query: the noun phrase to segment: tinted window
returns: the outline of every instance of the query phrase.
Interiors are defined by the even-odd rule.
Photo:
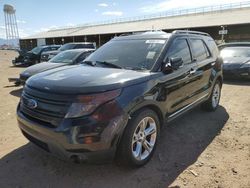
[[[56,50],[60,47],[51,47],[51,50]]]
[[[75,59],[81,52],[77,51],[73,51],[69,50],[71,51],[65,51],[60,53],[52,58],[49,62],[54,63],[73,63],[73,62]]]
[[[169,50],[168,52],[168,56],[169,60],[171,58],[179,57],[183,59],[183,63],[186,64],[191,63],[191,59],[190,50],[186,39],[177,39],[177,41],[176,39],[172,45],[171,45]]]
[[[94,47],[94,45],[92,44],[77,44],[75,48],[75,49],[82,48],[89,48],[93,49]]]
[[[39,54],[43,49],[43,48],[39,46],[34,48],[30,51],[35,54]]]
[[[208,43],[209,48],[213,55],[213,56],[217,57],[215,56],[218,56],[219,53],[218,48],[216,44],[213,40],[209,40]]]
[[[58,49],[61,51],[65,51],[66,50],[73,49],[75,46],[75,44],[74,44],[68,43],[70,44],[65,44]]]
[[[81,55],[80,56],[79,58],[78,56],[77,62],[81,62],[93,52],[85,52]]]
[[[206,59],[210,56],[208,51],[203,41],[199,39],[192,39],[189,41],[191,41],[194,57],[195,57],[197,61],[202,61]]]
[[[128,69],[141,70],[146,69],[150,70],[158,58],[167,39],[154,40],[140,39],[136,39],[134,40],[112,40],[101,47],[87,58],[86,57],[86,61],[92,61],[96,62],[101,61],[101,62],[105,61],[119,66]]]
[[[44,48],[42,51],[44,52],[49,51],[50,51],[50,48]]]

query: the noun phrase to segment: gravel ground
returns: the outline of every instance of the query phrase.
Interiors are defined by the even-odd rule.
[[[24,69],[11,67],[11,61],[17,54],[12,51],[0,51],[0,187],[4,188],[13,187],[23,188],[30,187],[84,187],[89,188],[102,187],[106,188],[117,187],[134,187],[153,188],[157,187],[161,188],[198,187],[235,188],[240,187],[245,188],[250,186],[250,82],[228,82],[224,84],[222,92],[221,105],[216,112],[209,113],[204,112],[197,108],[171,123],[162,129],[160,141],[153,158],[146,166],[136,169],[118,166],[114,163],[98,165],[82,164],[74,164],[56,159],[27,141],[22,135],[17,126],[15,115],[16,108],[22,88],[12,86],[8,81],[8,77],[16,77]]]

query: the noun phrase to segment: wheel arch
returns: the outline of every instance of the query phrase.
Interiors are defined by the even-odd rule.
[[[138,113],[136,112],[141,111],[145,109],[149,109],[153,111],[157,114],[158,117],[160,122],[160,126],[162,127],[163,123],[164,125],[165,119],[161,109],[157,105],[153,104],[145,104],[145,105],[135,108],[129,113],[130,117],[134,115],[132,114]]]

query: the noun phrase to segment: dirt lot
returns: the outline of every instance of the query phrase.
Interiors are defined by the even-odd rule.
[[[15,68],[11,67],[11,61],[17,53],[9,51],[0,51],[0,188],[15,187],[21,188],[32,187],[85,187],[89,188],[96,187],[114,188],[119,187],[127,187],[131,188],[136,187],[153,188],[157,187],[164,188],[170,187],[174,188],[185,187],[216,187],[220,188],[231,187],[235,188],[240,187],[245,188],[250,186],[250,83],[244,82],[234,82],[224,84],[222,94],[221,105],[217,111],[213,113],[209,113],[203,112],[198,108],[171,123],[162,130],[161,135],[161,139],[153,159],[144,167],[137,169],[132,169],[118,166],[114,164],[93,165],[87,164],[74,164],[61,161],[42,151],[24,138],[18,128],[15,117],[15,111],[22,90],[21,87],[14,87],[9,84],[7,78],[10,77],[16,77],[23,68]]]

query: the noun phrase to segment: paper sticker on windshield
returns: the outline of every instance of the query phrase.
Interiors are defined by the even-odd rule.
[[[165,40],[146,40],[146,43],[155,44],[164,44],[165,42]]]
[[[154,59],[155,53],[157,53],[153,51],[149,51],[146,57],[146,59]]]

